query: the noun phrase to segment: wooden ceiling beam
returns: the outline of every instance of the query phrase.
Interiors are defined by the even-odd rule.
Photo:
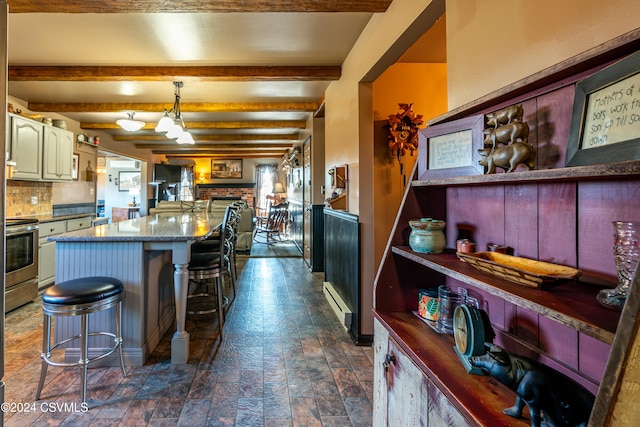
[[[8,0],[9,13],[202,13],[251,12],[357,12],[382,13],[386,11],[392,0],[271,0],[267,1],[227,0],[182,0],[178,2],[171,0],[162,0],[158,1],[140,0],[115,1],[111,0],[76,0],[54,1],[30,0]]]
[[[8,66],[8,81],[86,81],[104,82],[111,81],[136,81],[140,82],[155,81],[166,81],[170,82],[192,78],[202,81],[337,81],[341,75],[341,66],[335,66]]]
[[[254,153],[242,152],[233,152],[217,153],[212,150],[210,151],[200,151],[188,149],[183,150],[152,150],[152,154],[165,155],[171,157],[187,157],[192,158],[196,157],[219,158],[244,158],[242,159],[251,158],[271,158],[280,159],[285,155],[285,151],[268,153],[260,152],[261,153],[252,152]]]
[[[216,112],[261,112],[266,111],[289,112],[315,112],[319,106],[318,102],[247,102],[225,103],[211,103],[207,102],[199,103],[184,103],[180,102],[181,113],[190,112],[199,113]],[[128,111],[147,112],[161,112],[172,108],[174,104],[162,103],[59,103],[29,102],[28,107],[31,111],[64,113],[99,112],[124,112]]]
[[[288,129],[286,128],[302,129],[306,129],[306,121],[302,120],[259,120],[254,121],[231,121],[225,122],[221,121],[209,122],[185,122],[188,129],[192,130],[196,129],[213,130],[218,130],[222,129],[226,130],[243,129]],[[120,126],[113,122],[99,123],[90,123],[80,122],[80,128],[87,130],[121,130]],[[147,123],[141,130],[154,130],[157,124],[155,123]]]
[[[264,151],[287,150],[293,147],[293,144],[218,144],[196,143],[197,144],[186,146],[182,144],[181,148],[186,149],[202,150],[209,149],[207,150],[236,151],[246,150],[257,151]],[[176,142],[163,144],[135,144],[135,148],[140,149],[176,149]]]
[[[192,135],[195,141],[255,141],[275,141],[279,140],[290,141],[299,141],[299,135],[297,134],[233,134],[211,135]],[[112,137],[114,141],[127,141],[142,142],[146,141],[153,142],[162,142],[160,141],[173,142],[164,135],[113,135]]]

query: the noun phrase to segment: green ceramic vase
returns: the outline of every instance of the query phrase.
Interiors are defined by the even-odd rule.
[[[412,230],[409,237],[409,244],[413,251],[423,253],[437,254],[442,253],[446,244],[446,238],[444,233],[445,221],[428,218],[423,218],[416,220],[410,220],[409,224]]]

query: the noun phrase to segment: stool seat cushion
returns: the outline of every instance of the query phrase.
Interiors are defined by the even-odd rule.
[[[71,280],[56,284],[46,289],[42,297],[42,301],[47,304],[64,305],[77,305],[93,303],[119,294],[123,292],[124,286],[120,280],[109,277],[85,277]]]
[[[191,258],[188,269],[191,271],[196,271],[217,269],[220,268],[220,262],[221,260],[219,252],[215,253],[204,252],[202,253],[192,253]]]
[[[208,239],[201,241],[192,244],[191,249],[192,253],[214,253],[220,251],[220,239]]]

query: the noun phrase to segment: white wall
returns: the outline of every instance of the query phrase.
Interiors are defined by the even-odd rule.
[[[447,0],[447,46],[449,102],[449,109],[453,109],[572,57],[637,28],[640,23],[640,1],[634,0],[537,0]]]
[[[105,216],[111,217],[112,207],[128,207],[129,203],[132,203],[133,198],[129,195],[127,191],[119,191],[118,182],[120,172],[140,172],[142,180],[141,189],[147,186],[142,170],[142,162],[137,162],[130,160],[134,167],[114,167],[112,159],[107,159],[106,164],[106,171],[104,175],[104,188],[105,210]],[[141,205],[140,208],[141,216],[146,212],[146,200],[143,192],[140,196],[136,196],[136,202]],[[137,169],[135,166],[136,162],[138,165]],[[115,160],[119,162],[124,160]]]

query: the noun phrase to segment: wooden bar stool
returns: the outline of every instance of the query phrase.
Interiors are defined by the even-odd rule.
[[[81,402],[86,403],[87,375],[88,364],[112,354],[116,349],[119,351],[120,363],[123,374],[126,378],[122,349],[121,324],[121,313],[122,295],[124,287],[122,282],[116,279],[108,277],[85,277],[56,284],[48,288],[42,296],[44,317],[43,328],[43,345],[41,374],[35,400],[39,400],[49,365],[61,367],[79,366],[81,377]],[[80,334],[53,344],[51,342],[51,319],[56,316],[81,316],[81,329]],[[115,306],[115,333],[105,332],[89,332],[88,319],[89,314],[108,309]],[[80,339],[81,356],[78,362],[55,362],[51,360],[51,352],[62,345],[75,339]],[[114,338],[114,345],[98,356],[88,359],[88,337],[97,335],[104,335]]]

